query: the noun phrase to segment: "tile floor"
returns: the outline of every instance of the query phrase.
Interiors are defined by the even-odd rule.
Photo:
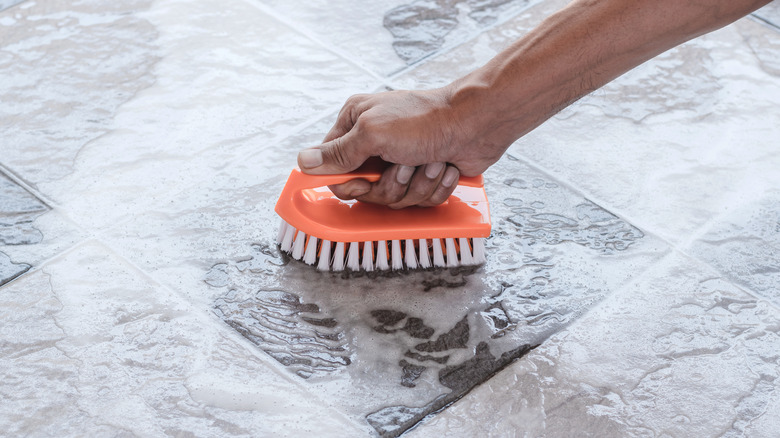
[[[115,1],[10,0],[0,2],[0,299],[0,427],[6,436],[572,436],[775,436],[780,427],[780,38],[780,4],[775,1],[752,16],[661,55],[573,105],[512,146],[503,159],[485,174],[494,223],[486,265],[480,268],[343,275],[317,272],[281,255],[274,244],[277,221],[272,207],[300,148],[318,143],[348,95],[391,88],[423,88],[441,85],[478,66],[563,4],[563,0],[421,1],[312,1],[302,5],[277,0]]]

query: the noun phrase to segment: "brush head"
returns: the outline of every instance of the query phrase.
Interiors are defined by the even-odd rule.
[[[338,199],[326,186],[359,178],[373,182],[378,181],[382,172],[375,169],[362,169],[351,173],[339,175],[307,175],[297,169],[293,170],[276,205],[276,211],[283,220],[277,239],[282,251],[289,253],[295,259],[317,265],[320,270],[338,270],[411,269],[484,264],[484,238],[489,236],[491,227],[488,202],[484,189],[482,177],[462,178],[451,196],[443,204],[433,207],[411,207],[395,210],[386,206]]]
[[[295,259],[310,265],[316,265],[318,270],[329,271],[360,271],[418,269],[425,269],[433,267],[451,267],[480,265],[486,262],[484,243],[484,238],[449,238],[389,240],[371,241],[333,242],[306,234],[286,222],[282,221],[278,235],[277,242],[282,250]]]

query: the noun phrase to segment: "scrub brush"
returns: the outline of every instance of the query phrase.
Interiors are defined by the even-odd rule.
[[[351,173],[335,175],[308,175],[295,168],[291,173],[274,210],[283,219],[276,239],[282,251],[289,253],[292,257],[324,271],[362,270],[367,271],[379,270],[422,269],[433,267],[452,267],[483,264],[485,260],[484,239],[489,236],[491,228],[488,204],[481,175],[476,177],[461,177],[455,191],[443,204],[432,207],[409,207],[397,210],[381,205],[338,199],[326,186],[360,178],[373,182],[378,181],[382,172],[374,167],[366,166]]]

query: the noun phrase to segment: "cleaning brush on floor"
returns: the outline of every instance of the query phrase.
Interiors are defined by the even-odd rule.
[[[323,270],[341,271],[346,269],[354,271],[392,270],[477,265],[485,262],[484,239],[489,236],[491,228],[488,203],[482,177],[461,177],[455,191],[443,204],[433,207],[411,207],[395,210],[386,206],[339,199],[326,187],[359,178],[374,182],[379,180],[382,171],[367,166],[351,173],[336,175],[308,175],[295,168],[291,173],[274,210],[283,219],[276,239],[282,251],[289,253],[294,258]]]

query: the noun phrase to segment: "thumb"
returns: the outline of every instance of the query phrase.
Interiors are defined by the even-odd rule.
[[[358,168],[370,155],[363,151],[358,147],[352,132],[349,132],[343,136],[335,139],[313,148],[307,149],[299,152],[297,159],[299,168],[305,173],[312,174],[338,174],[347,173]]]

